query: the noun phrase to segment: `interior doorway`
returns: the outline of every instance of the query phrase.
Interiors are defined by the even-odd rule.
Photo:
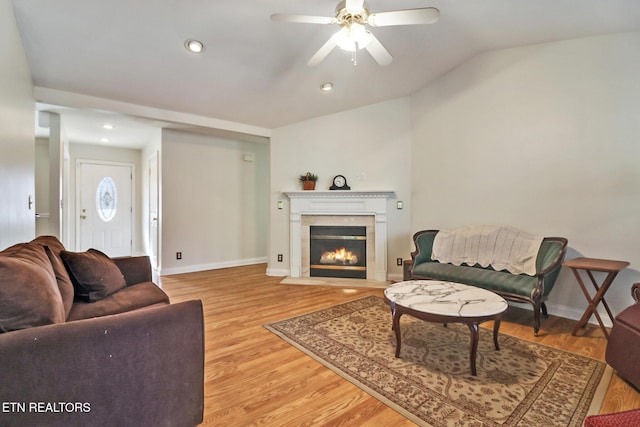
[[[112,257],[132,255],[133,240],[132,235],[133,213],[134,165],[128,164],[87,160],[79,160],[77,164],[77,193],[76,216],[77,222],[76,246],[78,251],[84,251],[90,248],[95,248]]]

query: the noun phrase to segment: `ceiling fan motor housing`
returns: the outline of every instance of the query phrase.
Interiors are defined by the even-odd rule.
[[[342,1],[337,5],[336,10],[336,15],[337,23],[341,26],[349,25],[355,23],[363,25],[367,24],[369,14],[368,5],[365,3],[363,3],[363,7],[360,11],[348,10],[346,7],[346,1]]]

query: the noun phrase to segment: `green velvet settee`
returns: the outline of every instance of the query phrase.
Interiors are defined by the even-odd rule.
[[[536,267],[535,275],[521,274],[514,274],[506,270],[496,271],[491,266],[483,267],[477,264],[473,265],[456,265],[448,263],[442,263],[432,259],[432,251],[434,240],[439,230],[423,230],[414,234],[413,239],[415,246],[415,251],[411,253],[411,260],[405,260],[403,268],[403,280],[418,280],[422,279],[451,281],[479,287],[492,291],[500,295],[508,301],[532,304],[534,315],[534,333],[537,337],[540,327],[540,314],[547,316],[547,309],[545,303],[558,277],[567,248],[567,239],[559,237],[545,237],[541,242],[535,263]]]

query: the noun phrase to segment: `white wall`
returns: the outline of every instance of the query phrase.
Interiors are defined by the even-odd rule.
[[[10,0],[0,0],[0,201],[0,249],[15,243],[32,239],[35,235],[35,205],[30,210],[28,204],[29,197],[35,201],[34,167],[35,159],[35,140],[34,133],[35,119],[32,81],[22,44],[15,21]]]
[[[619,275],[606,297],[614,314],[631,304],[630,287],[632,282],[639,281],[640,252],[637,245],[640,240],[640,146],[638,139],[640,131],[640,32],[582,39],[490,52],[479,55],[423,89],[412,97],[413,135],[412,230],[453,227],[468,224],[508,224],[539,235],[568,237],[570,249],[567,258],[582,256],[630,261],[632,266]],[[571,272],[565,268],[550,297],[550,311],[568,317],[579,318],[587,304]]]
[[[403,270],[394,263],[397,257],[407,258],[411,243],[405,238],[409,232],[411,165],[410,99],[406,97],[322,117],[275,129],[272,133],[271,144],[271,185],[269,211],[271,224],[268,275],[289,275],[289,201],[282,191],[301,190],[297,177],[309,171],[319,175],[316,190],[328,190],[335,175],[340,174],[345,176],[352,190],[394,190],[398,198],[388,200],[388,271],[390,277],[400,278]],[[396,200],[403,200],[404,210],[396,210]],[[283,200],[284,208],[279,210],[276,203]],[[277,262],[277,254],[283,254],[283,262]]]
[[[268,173],[269,157],[267,144],[220,138],[203,135],[164,130],[162,136],[162,155],[161,159],[162,179],[162,275],[263,262],[267,255],[267,201],[269,177]],[[176,260],[176,252],[182,252],[182,260]]]

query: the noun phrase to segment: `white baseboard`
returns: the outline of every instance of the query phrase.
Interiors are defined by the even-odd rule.
[[[274,268],[268,267],[266,271],[266,275],[269,276],[273,276],[278,277],[283,276],[289,276],[290,272],[290,269],[286,268]]]
[[[579,320],[584,312],[583,310],[577,309],[575,308],[557,304],[552,304],[547,301],[547,310],[549,315],[560,317],[572,320]],[[608,316],[608,314],[603,310],[598,309],[598,312],[606,328],[607,327],[612,327],[612,323]],[[528,303],[521,303],[509,302],[509,304],[521,308],[533,311],[532,305]],[[588,323],[591,324],[598,324],[594,316],[592,316]],[[544,317],[542,321],[544,324]]]
[[[251,259],[235,260],[213,263],[195,265],[191,265],[180,267],[164,268],[159,271],[160,276],[187,273],[233,267],[266,263],[268,259],[265,257]]]
[[[389,281],[397,282],[399,281],[403,281],[403,274],[401,273],[388,273],[387,276]]]
[[[578,320],[583,316],[584,310],[579,309],[572,307],[547,303],[547,306],[549,314],[553,314],[555,316],[561,317],[573,320]],[[598,307],[598,313],[603,322],[606,327],[612,327],[612,322],[605,310],[600,310],[600,307]],[[588,323],[593,324],[598,324],[596,318],[592,315]]]

